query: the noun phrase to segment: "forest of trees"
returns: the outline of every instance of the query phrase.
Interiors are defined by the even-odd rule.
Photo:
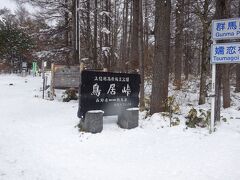
[[[165,102],[168,96],[168,90],[169,82],[172,80],[176,90],[180,90],[184,81],[188,81],[191,78],[196,78],[200,80],[199,89],[199,104],[205,104],[209,86],[211,73],[210,58],[211,32],[211,21],[214,19],[220,19],[240,16],[240,5],[239,0],[138,0],[35,0],[17,0],[19,7],[15,13],[11,13],[7,8],[0,11],[0,60],[11,61],[13,52],[5,49],[3,36],[9,36],[4,33],[6,27],[10,27],[11,31],[16,31],[16,36],[24,36],[26,41],[22,42],[11,41],[8,47],[12,46],[18,48],[18,56],[23,57],[29,61],[36,60],[41,61],[42,59],[59,64],[76,65],[83,62],[87,69],[105,69],[116,72],[139,72],[141,75],[141,82],[152,82],[152,94],[150,100],[150,113],[166,111]],[[240,65],[217,65],[217,96],[221,95],[221,89],[223,89],[223,107],[226,108],[230,106],[230,80],[234,80],[235,84],[235,91],[240,92]],[[141,83],[140,108],[145,110],[144,83]],[[23,5],[27,3],[36,9],[35,14],[29,14]],[[216,98],[217,109],[220,109],[220,98]]]

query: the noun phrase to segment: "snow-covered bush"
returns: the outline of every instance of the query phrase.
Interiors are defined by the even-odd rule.
[[[173,96],[169,96],[167,99],[166,104],[167,110],[171,115],[174,114],[179,114],[180,112],[180,106],[177,102],[175,97]]]
[[[209,111],[208,111],[201,109],[197,110],[194,108],[192,108],[188,113],[188,114],[186,118],[187,118],[186,125],[191,128],[201,127],[203,128],[208,126],[208,123],[211,116],[211,112]],[[199,114],[201,115],[198,115]]]
[[[63,102],[68,102],[72,100],[77,100],[78,99],[77,94],[77,90],[73,88],[69,88],[71,89],[67,89],[64,93],[62,97],[63,97]]]

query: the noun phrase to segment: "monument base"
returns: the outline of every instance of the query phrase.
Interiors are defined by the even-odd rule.
[[[139,115],[139,108],[128,108],[130,109],[123,110],[122,113],[119,114],[118,119],[118,124],[121,128],[126,129],[130,129],[138,127]]]
[[[97,110],[93,111],[88,111],[85,116],[85,118],[81,119],[79,126],[80,130],[81,131],[93,133],[100,133],[103,129],[103,116],[104,112],[100,110]]]

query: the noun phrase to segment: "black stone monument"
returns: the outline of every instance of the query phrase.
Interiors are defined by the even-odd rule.
[[[95,133],[102,131],[102,116],[118,115],[118,123],[120,127],[128,129],[134,128],[138,126],[138,109],[139,101],[140,79],[140,74],[114,73],[110,72],[88,71],[84,70],[81,74],[81,83],[79,89],[79,103],[78,116],[81,120],[80,125],[80,129],[84,131]]]

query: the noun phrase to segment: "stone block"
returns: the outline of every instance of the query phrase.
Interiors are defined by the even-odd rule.
[[[124,110],[119,114],[118,119],[118,124],[121,128],[126,129],[130,129],[138,127],[139,115],[139,109],[137,108],[131,108]]]
[[[100,133],[103,129],[103,116],[104,112],[100,110],[96,110],[92,111],[88,111],[85,116],[85,118],[82,118],[80,122],[80,124],[79,126],[81,131],[83,131],[93,133]]]

